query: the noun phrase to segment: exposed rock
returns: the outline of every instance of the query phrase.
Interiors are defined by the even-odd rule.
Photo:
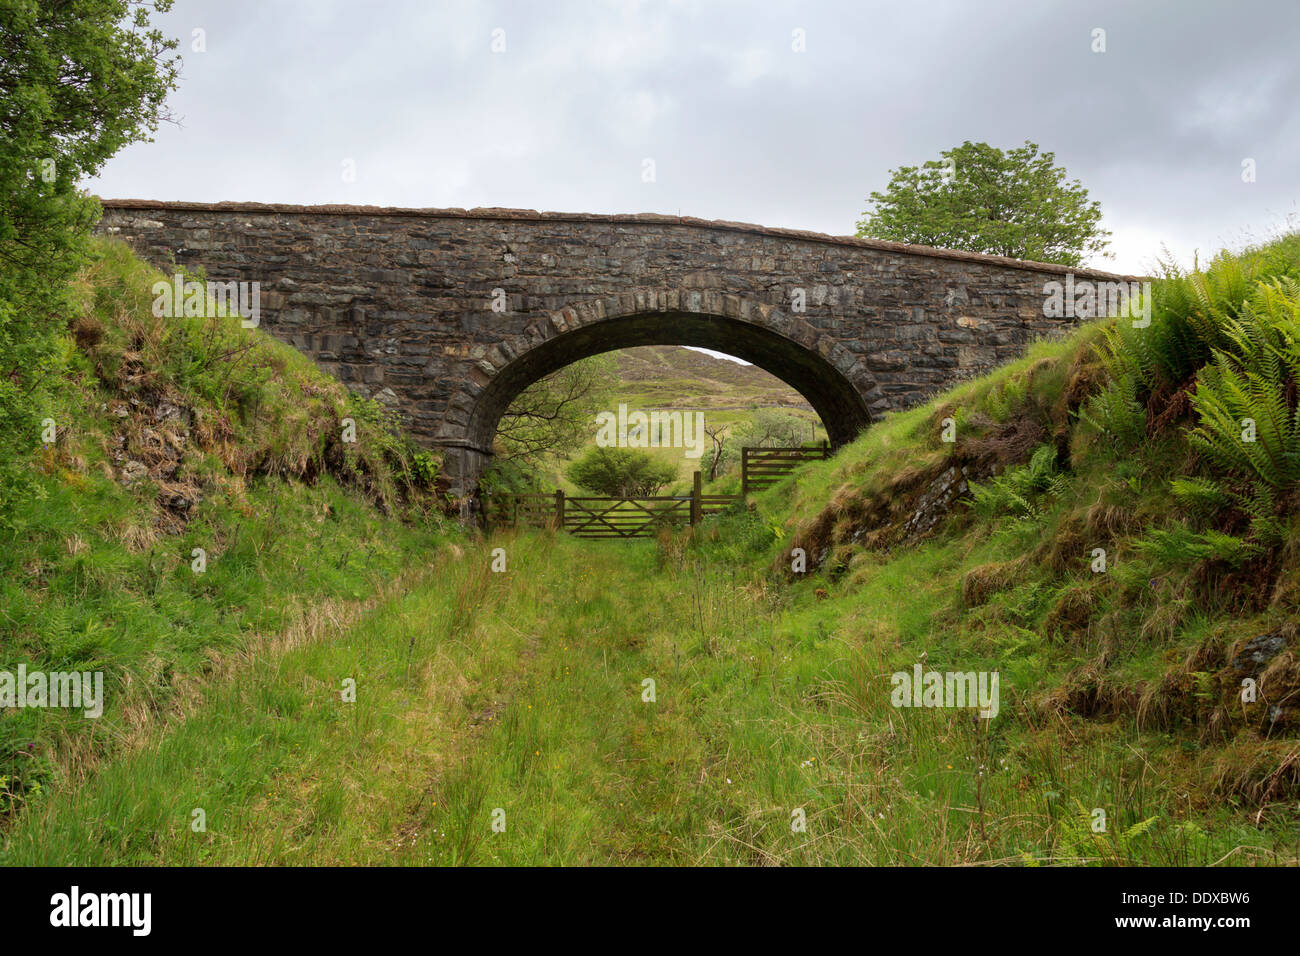
[[[1254,675],[1260,673],[1270,661],[1285,649],[1287,642],[1285,637],[1279,630],[1257,636],[1246,643],[1238,654],[1233,657],[1231,665],[1235,670],[1244,675]]]
[[[188,425],[192,420],[192,414],[189,409],[171,403],[163,400],[153,409],[153,417],[156,422],[178,422]]]
[[[968,491],[967,468],[955,466],[950,467],[931,483],[923,493],[912,516],[904,527],[904,538],[911,538],[924,534],[936,526],[949,512],[954,502]]]

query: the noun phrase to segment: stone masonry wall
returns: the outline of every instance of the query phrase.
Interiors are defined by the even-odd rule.
[[[260,282],[262,328],[300,349],[349,386],[401,410],[419,440],[448,450],[450,470],[463,491],[472,490],[500,413],[514,392],[539,376],[603,347],[674,342],[705,345],[754,361],[806,394],[838,443],[882,412],[915,404],[935,391],[1015,357],[1034,338],[1060,332],[1064,321],[1043,317],[1044,282],[1063,277],[1064,267],[896,244],[655,215],[601,216],[502,210],[391,210],[368,207],[305,207],[108,200],[99,232],[124,238],[156,266],[203,267],[209,279]],[[1130,279],[1077,269],[1077,278]],[[503,290],[506,312],[493,311],[494,290]],[[794,308],[801,289],[807,309]]]

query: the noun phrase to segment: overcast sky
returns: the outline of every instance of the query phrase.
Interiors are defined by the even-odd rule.
[[[1121,272],[1147,272],[1164,243],[1180,260],[1300,225],[1300,8],[1299,0],[1027,2],[750,2],[466,2],[374,0],[179,0],[158,23],[182,41],[183,77],[170,105],[181,122],[113,158],[89,187],[103,197],[447,207],[499,206],[580,212],[660,212],[852,235],[871,190],[885,187],[892,167],[918,164],[967,139],[1009,148],[1030,139],[1051,152],[1102,204],[1115,258],[1091,264]],[[1244,161],[1254,160],[1255,182],[1243,182]],[[1096,29],[1104,30],[1105,52],[1093,52]],[[654,182],[645,182],[646,160],[653,160]]]

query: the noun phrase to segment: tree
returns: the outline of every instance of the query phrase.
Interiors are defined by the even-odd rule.
[[[815,428],[812,423],[800,416],[779,408],[758,408],[753,411],[752,418],[737,429],[735,436],[749,446],[760,447],[794,447],[815,439]]]
[[[1027,141],[1024,146],[1005,152],[988,144],[967,142],[918,167],[901,167],[892,171],[887,191],[870,193],[871,207],[858,224],[857,236],[1006,256],[1078,267],[1091,255],[1104,255],[1110,233],[1100,227],[1101,209],[1078,180],[1067,181],[1065,168],[1054,165],[1054,153],[1040,153],[1037,145]]]
[[[495,445],[496,459],[534,470],[547,461],[565,457],[578,449],[589,439],[595,415],[608,401],[617,379],[617,367],[613,354],[604,354],[575,362],[529,386],[511,404],[498,425]]]
[[[655,495],[678,477],[675,464],[659,459],[645,451],[627,448],[592,446],[568,467],[566,474],[573,483],[594,494],[618,497],[642,497]]]
[[[98,202],[78,189],[79,181],[98,172],[109,157],[130,143],[148,139],[165,115],[164,103],[177,78],[176,42],[150,26],[150,13],[167,11],[170,0],[149,4],[115,0],[0,0],[0,522],[11,522],[10,508],[22,483],[16,463],[39,444],[48,407],[48,389],[59,366],[59,342],[70,314],[69,280],[86,260],[90,228],[99,216]]]
[[[797,447],[816,439],[816,426],[805,418],[781,408],[754,408],[751,413],[752,417],[717,437],[709,433],[714,439],[714,448],[704,457],[711,481],[720,473],[729,473],[741,459],[743,447]]]
[[[705,425],[704,429],[712,443],[708,464],[708,480],[713,482],[717,478],[719,467],[724,459],[725,439],[729,426],[725,424],[712,426]]]

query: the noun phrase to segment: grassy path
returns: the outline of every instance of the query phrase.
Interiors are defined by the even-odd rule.
[[[1201,863],[1258,835],[1227,824],[1212,837],[1180,825],[1088,836],[1078,812],[1124,790],[1115,818],[1128,830],[1165,796],[1124,776],[1146,757],[1125,759],[1114,729],[1104,745],[1060,728],[984,727],[967,712],[899,711],[888,706],[888,681],[901,630],[939,604],[948,554],[931,552],[927,568],[900,569],[908,589],[884,579],[853,604],[825,602],[800,591],[785,606],[761,584],[738,580],[729,568],[663,551],[653,543],[594,543],[537,534],[442,549],[408,590],[349,626],[322,613],[296,640],[279,643],[207,692],[188,718],[139,751],[106,764],[87,786],[34,807],[12,832],[2,862],[57,864],[277,864],[936,863],[1135,858]],[[496,547],[505,548],[506,572],[490,571]]]

